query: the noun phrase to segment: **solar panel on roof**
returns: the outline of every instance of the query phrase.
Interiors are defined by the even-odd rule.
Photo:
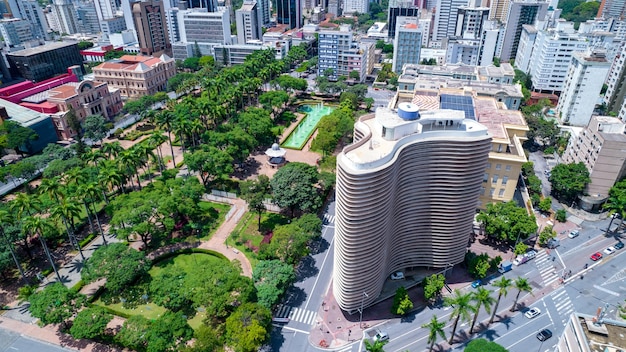
[[[454,95],[446,94],[440,94],[440,107],[443,109],[448,109],[460,111],[465,111],[465,117],[469,119],[475,119],[473,100],[471,97],[467,96]]]

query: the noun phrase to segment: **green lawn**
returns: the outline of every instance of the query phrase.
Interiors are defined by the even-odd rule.
[[[260,244],[263,239],[263,234],[274,229],[278,225],[283,225],[288,223],[289,218],[279,214],[266,212],[261,215],[261,233],[258,229],[258,213],[247,212],[231,235],[226,241],[227,244],[235,247],[246,255],[254,269],[258,261],[258,254],[249,247],[259,248]]]
[[[224,259],[208,254],[202,253],[193,253],[189,254],[181,254],[164,260],[154,264],[149,271],[149,275],[153,276],[167,267],[174,266],[178,267],[187,272],[192,272],[214,264]],[[106,305],[99,299],[94,302],[95,305],[102,306],[127,316],[131,315],[141,315],[152,320],[157,319],[168,310],[153,303],[143,304],[134,309],[127,309],[123,307],[121,303]],[[202,321],[206,318],[206,313],[201,309],[192,319],[188,320],[189,325],[195,330],[202,325]]]
[[[231,207],[230,205],[218,203],[209,202],[205,201],[201,201],[199,204],[200,208],[206,212],[211,219],[210,230],[200,239],[204,240],[208,240],[213,234],[218,227],[225,221],[225,217]]]

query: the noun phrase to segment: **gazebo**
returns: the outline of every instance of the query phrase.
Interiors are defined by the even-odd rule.
[[[285,156],[286,150],[282,148],[276,142],[270,147],[272,148],[267,149],[265,153],[268,157],[267,163],[273,168],[283,166],[286,162]]]

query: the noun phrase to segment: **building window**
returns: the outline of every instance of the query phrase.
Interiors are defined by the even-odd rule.
[[[490,195],[492,198],[495,192],[495,188],[491,188],[490,191]]]
[[[495,170],[496,169],[497,170],[501,170],[501,164],[496,164]]]
[[[495,183],[493,184],[497,183],[498,179],[499,176],[497,175],[493,175],[492,179],[492,183]]]
[[[501,198],[504,196],[505,189],[500,189],[499,192],[498,196]]]
[[[502,183],[502,185],[506,185],[508,181],[508,176],[503,176]]]
[[[487,182],[489,178],[489,174],[488,173],[484,173],[483,182]]]
[[[485,193],[485,187],[481,187],[481,195],[483,195],[484,197]]]
[[[487,163],[487,164],[486,168],[489,169],[491,168],[491,163]]]
[[[512,167],[511,169],[511,165],[507,165],[506,164],[505,169],[507,172],[511,171]]]

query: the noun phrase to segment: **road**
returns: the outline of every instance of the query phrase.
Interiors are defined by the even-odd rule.
[[[62,352],[73,351],[67,349],[35,340],[4,329],[0,329],[0,352],[17,352],[21,351],[28,352]]]

